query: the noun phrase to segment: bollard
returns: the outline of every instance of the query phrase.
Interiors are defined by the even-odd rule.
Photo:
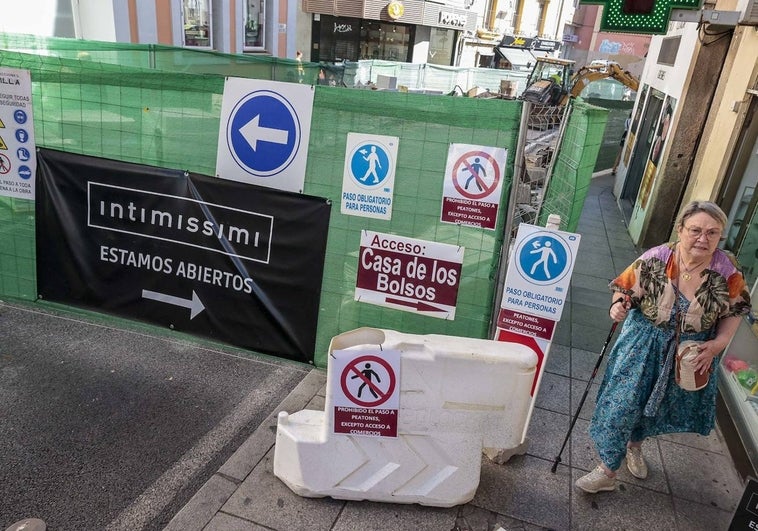
[[[334,337],[329,345],[330,361],[327,371],[327,391],[324,411],[304,410],[290,414],[279,412],[274,460],[274,474],[296,494],[306,497],[332,497],[337,499],[419,504],[449,508],[472,500],[480,480],[482,450],[487,447],[516,448],[522,443],[531,400],[530,392],[538,359],[531,349],[518,344],[439,335],[416,335],[371,328],[361,328]],[[400,368],[398,376],[399,402],[396,437],[374,437],[335,433],[335,395],[340,389],[340,376],[335,369],[332,354],[337,351],[363,352],[374,348],[376,352],[400,351]]]

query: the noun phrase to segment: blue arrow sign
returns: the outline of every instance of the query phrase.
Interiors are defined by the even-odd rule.
[[[280,94],[267,90],[260,90],[248,94],[237,103],[229,117],[226,134],[229,150],[238,165],[247,173],[260,177],[268,177],[276,175],[286,169],[292,162],[300,148],[301,132],[300,120],[292,104]]]

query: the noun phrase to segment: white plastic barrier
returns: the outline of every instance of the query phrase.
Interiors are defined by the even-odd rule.
[[[371,437],[334,433],[334,390],[339,390],[339,377],[329,362],[325,411],[303,410],[293,414],[279,413],[274,462],[274,474],[296,493],[305,497],[329,496],[339,499],[421,504],[431,506],[448,507],[468,502],[474,497],[480,478],[482,450],[489,447],[506,449],[519,447],[522,440],[531,399],[530,392],[536,371],[537,357],[531,349],[518,344],[438,335],[415,335],[370,328],[362,328],[333,337],[328,352],[377,348],[400,351],[399,398],[400,407],[397,418],[397,437]]]

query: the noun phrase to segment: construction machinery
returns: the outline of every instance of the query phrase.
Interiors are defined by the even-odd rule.
[[[637,91],[640,83],[632,74],[622,69],[618,63],[610,61],[595,61],[582,67],[574,72],[574,61],[549,57],[538,57],[527,82],[526,88],[520,96],[523,100],[544,105],[557,106],[563,106],[573,97],[577,97],[588,84],[597,80],[610,78],[618,81],[633,91]]]

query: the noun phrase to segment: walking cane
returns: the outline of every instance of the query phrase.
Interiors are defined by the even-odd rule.
[[[593,370],[576,411],[557,457],[556,457],[551,469],[551,473],[556,473],[557,467],[561,460],[561,456],[570,437],[572,431],[585,401],[591,386],[601,364],[610,341],[619,323],[614,321],[603,346],[599,357]],[[613,304],[625,301],[622,297],[613,302]]]

